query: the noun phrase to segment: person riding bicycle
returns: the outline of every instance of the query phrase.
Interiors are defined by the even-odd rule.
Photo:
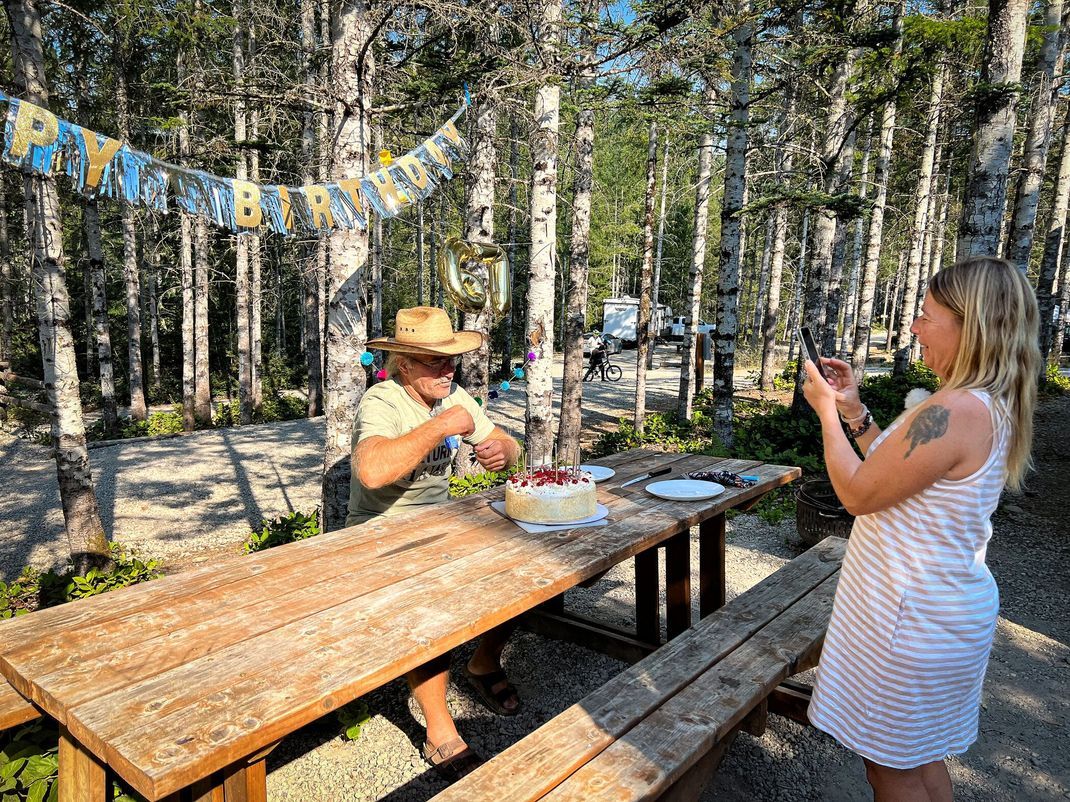
[[[596,369],[600,372],[602,381],[606,378],[605,373],[607,362],[608,349],[605,340],[599,335],[593,347],[590,355],[588,372],[592,374]]]

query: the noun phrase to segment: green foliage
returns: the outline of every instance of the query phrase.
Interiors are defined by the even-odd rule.
[[[712,429],[712,419],[699,405],[696,398],[695,411],[690,421],[679,421],[675,412],[648,412],[642,433],[636,430],[632,421],[624,418],[620,419],[617,431],[604,433],[597,439],[592,447],[590,457],[595,458],[642,446],[654,446],[669,452],[684,453],[717,453],[719,443]]]
[[[352,741],[360,738],[362,727],[372,718],[367,704],[363,700],[359,699],[340,708],[336,712],[337,719],[344,729],[343,740]]]
[[[793,390],[795,385],[798,368],[798,359],[788,362],[780,373],[774,375],[773,380],[774,389],[780,391]]]
[[[58,728],[53,722],[40,719],[0,735],[0,798],[5,802],[55,802],[58,798]]]
[[[898,376],[891,373],[866,376],[860,387],[860,397],[872,414],[876,423],[883,428],[890,424],[903,411],[905,397],[912,389],[921,388],[934,392],[939,388],[939,378],[921,362],[915,362],[909,366],[906,372]]]
[[[28,436],[34,434],[38,428],[50,424],[50,418],[48,414],[31,409],[10,405],[6,411],[8,424]]]
[[[252,422],[256,424],[306,418],[308,405],[304,398],[279,393],[265,392],[262,398],[260,410],[254,412]],[[240,400],[236,398],[228,402],[217,405],[213,419],[213,425],[218,428],[240,425]]]
[[[492,471],[470,474],[464,477],[452,475],[449,480],[449,492],[451,497],[459,498],[486,490],[503,484],[513,472],[511,469],[496,472]]]
[[[1044,373],[1041,378],[1038,389],[1038,394],[1044,398],[1051,398],[1058,397],[1065,394],[1070,393],[1070,378],[1064,376],[1060,373],[1057,365],[1048,365]]]
[[[20,576],[9,584],[0,582],[0,618],[5,618],[91,596],[154,579],[160,576],[159,563],[153,559],[143,561],[128,554],[122,544],[110,543],[113,568],[109,571],[92,569],[84,575],[75,575],[70,569],[60,573],[54,571],[40,572],[30,567],[25,568]]]
[[[153,412],[149,414],[147,420],[141,421],[130,418],[119,418],[118,423],[118,432],[111,438],[106,437],[103,420],[99,420],[87,428],[87,439],[91,441],[99,441],[107,439],[125,439],[176,434],[183,432],[183,420],[181,408],[177,404],[173,411],[167,412]]]
[[[297,511],[269,520],[262,521],[261,529],[250,533],[246,540],[244,548],[246,553],[261,551],[276,546],[305,539],[320,534],[319,517],[319,508],[308,514]]]

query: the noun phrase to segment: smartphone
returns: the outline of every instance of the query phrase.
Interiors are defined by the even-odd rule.
[[[808,326],[802,326],[798,330],[800,340],[809,358],[815,365],[823,378],[828,378],[820,359],[820,354],[815,341]]]

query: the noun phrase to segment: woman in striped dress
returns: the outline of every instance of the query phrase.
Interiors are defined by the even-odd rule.
[[[984,560],[994,512],[1004,485],[1018,490],[1028,467],[1039,360],[1037,344],[1038,316],[1034,294],[1024,275],[1008,262],[992,258],[972,258],[934,274],[921,313],[912,326],[926,363],[941,379],[941,389],[881,432],[862,403],[848,363],[822,358],[827,380],[808,362],[805,395],[821,419],[825,457],[830,479],[844,507],[857,516],[842,569],[809,714],[811,722],[863,757],[876,802],[945,802],[953,797],[945,756],[964,752],[977,737],[981,691],[998,615],[998,592]],[[865,458],[860,460],[843,430],[841,419]]]

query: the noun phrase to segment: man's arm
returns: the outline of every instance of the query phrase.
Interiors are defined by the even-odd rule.
[[[499,427],[495,426],[490,435],[475,446],[474,450],[477,459],[484,468],[491,471],[499,471],[516,462],[521,452],[521,448],[518,442]]]
[[[402,436],[395,438],[372,436],[360,441],[352,454],[353,470],[363,487],[376,489],[392,484],[416,468],[435,447],[441,444],[446,436],[454,434],[469,435],[474,427],[471,417],[462,407],[452,407]]]

